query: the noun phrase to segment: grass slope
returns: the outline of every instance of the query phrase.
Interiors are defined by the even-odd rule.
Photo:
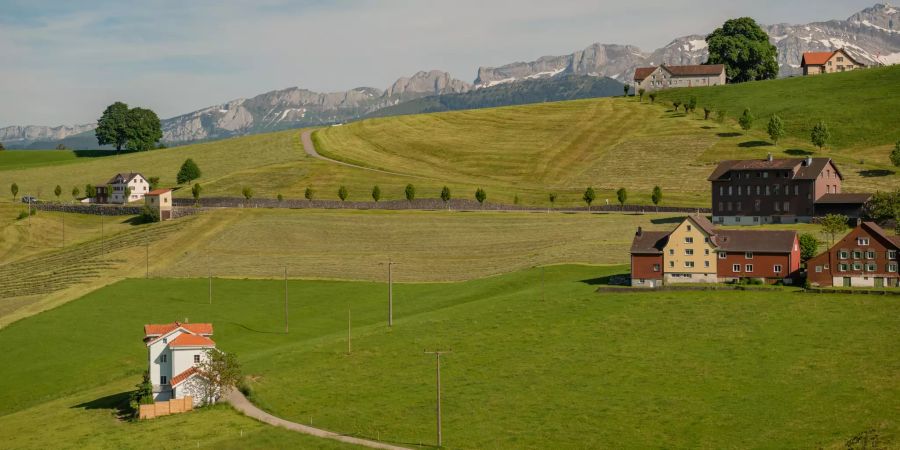
[[[848,149],[890,145],[900,140],[900,129],[896,126],[900,121],[900,109],[897,104],[897,99],[900,95],[900,67],[891,66],[864,70],[807,77],[798,77],[732,85],[667,90],[660,92],[658,100],[669,102],[679,99],[683,102],[693,96],[698,99],[698,109],[708,106],[715,110],[725,110],[732,119],[737,119],[747,107],[756,117],[755,129],[764,130],[770,116],[777,113],[784,121],[788,135],[805,142],[809,141],[812,127],[820,120],[824,120],[832,133],[832,144],[837,148]]]
[[[128,436],[142,436],[152,424],[116,424],[76,405],[109,402],[108,395],[124,393],[144,369],[145,350],[140,340],[143,323],[181,319],[214,322],[219,347],[237,354],[252,382],[254,402],[289,419],[357,435],[410,444],[433,442],[434,359],[422,349],[453,348],[442,364],[445,445],[449,448],[634,448],[835,447],[861,431],[874,427],[887,443],[897,443],[900,391],[894,376],[900,368],[893,354],[900,321],[900,299],[863,296],[808,295],[785,292],[714,292],[595,294],[593,284],[625,267],[602,269],[579,266],[551,266],[487,279],[451,284],[402,284],[395,286],[395,328],[389,331],[384,323],[386,286],[362,282],[290,281],[291,332],[283,333],[283,284],[278,281],[215,280],[213,305],[206,301],[206,279],[127,280],[0,330],[0,345],[17,364],[0,365],[0,428],[18,430],[11,445],[112,447]],[[236,420],[216,410],[183,416],[190,423],[225,420],[223,436],[235,436]],[[45,434],[36,427],[50,411],[67,425]],[[347,305],[353,312],[353,353],[347,356]]]

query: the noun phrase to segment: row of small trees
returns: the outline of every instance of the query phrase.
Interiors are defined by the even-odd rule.
[[[831,140],[831,134],[826,123],[822,119],[813,126],[810,136],[811,143],[821,150]],[[784,122],[778,115],[772,115],[767,123],[766,130],[773,144],[777,144],[778,140],[785,136],[786,132]],[[738,121],[739,124],[743,130],[748,131],[752,129],[755,117],[749,109],[745,108]]]

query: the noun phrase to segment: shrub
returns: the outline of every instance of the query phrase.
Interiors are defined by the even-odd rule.
[[[712,111],[710,108],[706,107],[703,108],[704,114],[704,120],[708,120]]]
[[[786,134],[783,122],[781,118],[777,115],[773,115],[770,119],[767,126],[767,132],[773,143],[777,145],[778,140]]]
[[[338,195],[339,199],[343,202],[344,201],[348,198],[348,192],[347,188],[343,185],[341,185],[338,191]]]
[[[718,110],[716,113],[716,121],[721,124],[724,123],[727,117],[727,112],[724,110]]]
[[[178,173],[176,178],[178,184],[182,184],[186,182],[190,183],[194,180],[200,177],[202,172],[195,162],[190,157],[184,161]]]
[[[411,184],[407,184],[405,188],[405,195],[406,199],[410,202],[414,200],[415,199],[416,191],[415,187]]]
[[[483,188],[478,188],[476,191],[475,196],[476,200],[482,205],[486,199],[486,192]]]
[[[29,217],[29,212],[26,210],[22,210],[17,216],[17,220],[22,220],[28,217]]]
[[[820,149],[821,149],[827,144],[830,139],[831,135],[825,122],[820,120],[813,128],[811,134],[811,142]]]
[[[280,193],[278,194],[277,194],[276,198],[278,202],[282,202],[284,198],[282,194]]]
[[[745,109],[739,119],[739,123],[742,129],[746,131],[751,129],[755,118],[748,108]]]
[[[305,199],[309,201],[313,200],[315,193],[315,192],[311,187],[307,187],[305,190],[304,195]]]
[[[141,223],[152,223],[161,221],[159,215],[157,211],[147,206],[144,206],[141,211],[141,214],[138,216]]]
[[[654,103],[657,96],[658,95],[654,92],[651,92],[648,96],[650,100],[651,103]]]
[[[890,155],[890,159],[892,163],[895,167],[900,167],[900,141],[898,141],[895,145],[894,149],[891,151]]]
[[[379,186],[375,185],[372,190],[371,196],[376,203],[381,199],[381,191]]]

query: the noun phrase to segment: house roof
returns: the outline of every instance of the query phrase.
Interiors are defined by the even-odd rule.
[[[713,224],[704,216],[700,214],[690,214],[688,217],[699,227],[705,232],[709,235],[715,235],[716,231]]]
[[[114,176],[105,184],[109,184],[128,183],[137,176],[141,176],[141,178],[145,178],[139,173],[135,173],[119,173]]]
[[[665,245],[668,240],[669,232],[655,231],[643,231],[639,229],[639,232],[635,234],[631,248],[631,254],[661,254]]]
[[[199,371],[195,366],[193,366],[175,376],[171,379],[171,383],[172,387],[176,386],[191,378],[192,376],[197,375],[202,376]]]
[[[788,253],[792,251],[796,237],[796,231],[727,230],[717,230],[717,241],[720,250],[728,251],[745,252],[750,251],[764,253]]]
[[[651,74],[659,67],[640,67],[635,69],[634,80],[639,82],[647,78]]]
[[[889,243],[893,244],[895,248],[900,249],[900,236],[891,236],[886,233],[886,231],[874,222],[870,222],[862,222],[861,226],[869,231],[872,235],[877,236]]]
[[[724,72],[725,66],[721,64],[715,64],[711,65],[691,65],[677,66],[663,65],[662,67],[676,77],[683,76],[701,76],[705,75],[710,76],[717,76]]]
[[[198,335],[184,333],[181,334],[175,339],[168,343],[169,347],[213,347],[216,345],[214,341],[207,337]]]
[[[803,53],[801,61],[801,66],[818,65],[824,65],[837,53],[841,53],[855,64],[863,65],[854,58],[842,48],[833,51],[819,52],[807,52]]]
[[[147,196],[158,196],[172,191],[172,189],[164,188],[162,189],[156,189],[151,191],[144,195]]]
[[[145,337],[161,336],[178,328],[182,328],[192,333],[200,335],[213,335],[213,326],[209,323],[188,323],[172,322],[174,323],[162,324],[148,324],[144,326],[145,333]]]
[[[771,160],[767,159],[737,160],[728,160],[720,162],[716,168],[708,178],[708,181],[714,181],[724,179],[729,172],[735,170],[793,170],[793,179],[815,179],[831,162],[831,158],[774,158]],[[836,174],[843,180],[843,177],[839,170],[834,165]]]
[[[870,193],[830,193],[828,194],[823,194],[819,199],[814,202],[817,204],[862,204],[868,202],[874,195]]]

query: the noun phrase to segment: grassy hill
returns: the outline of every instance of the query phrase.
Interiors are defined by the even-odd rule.
[[[721,159],[762,158],[769,152],[783,158],[810,154],[834,158],[843,169],[846,191],[870,191],[891,189],[900,183],[900,176],[888,160],[888,149],[897,138],[898,108],[892,108],[900,66],[849,73],[661,93],[660,105],[639,102],[637,98],[605,98],[372,119],[319,130],[315,135],[319,151],[326,156],[370,168],[384,169],[392,174],[344,166],[307,157],[301,148],[298,129],[153,151],[101,158],[76,158],[62,162],[46,161],[46,151],[32,155],[14,151],[0,157],[0,187],[17,182],[22,193],[41,193],[46,198],[57,183],[68,193],[73,186],[104,181],[116,172],[134,170],[149,176],[162,176],[162,185],[174,185],[178,168],[187,156],[195,159],[203,171],[204,196],[239,196],[243,186],[253,187],[256,197],[302,198],[306,187],[314,188],[318,199],[336,199],[339,185],[347,186],[350,200],[368,201],[373,184],[381,187],[384,199],[402,199],[405,184],[414,183],[420,197],[437,198],[443,185],[449,186],[455,198],[471,198],[478,187],[486,189],[489,202],[548,205],[548,192],[558,193],[557,206],[579,205],[584,188],[591,186],[598,190],[598,203],[615,202],[615,190],[622,186],[629,190],[629,203],[649,204],[653,185],[662,186],[665,205],[709,206],[709,189],[706,177]],[[754,129],[743,133],[731,119],[722,124],[703,120],[702,113],[687,115],[665,109],[671,97],[698,96],[700,106],[727,107],[732,120],[748,105],[759,118]],[[820,152],[808,143],[806,126],[824,116],[835,135],[835,144]],[[769,113],[781,113],[791,134],[776,145],[770,145],[763,129]],[[190,196],[185,188],[177,196]]]
[[[788,292],[715,292],[595,294],[595,284],[626,267],[557,266],[461,283],[395,285],[395,329],[385,327],[385,285],[377,282],[289,281],[291,329],[283,333],[283,285],[281,281],[215,280],[213,304],[208,304],[206,279],[134,279],[115,284],[60,307],[0,329],[0,345],[15,364],[0,364],[0,428],[17,431],[5,436],[4,445],[16,448],[95,447],[144,447],[142,437],[164,428],[180,439],[177,446],[213,445],[220,439],[235,447],[290,446],[284,435],[262,438],[263,430],[227,410],[211,410],[142,424],[115,423],[114,409],[144,370],[146,352],[140,340],[143,323],[181,319],[214,322],[216,340],[222,349],[236,354],[252,381],[252,401],[277,415],[337,431],[406,444],[433,443],[434,359],[422,349],[453,348],[442,361],[444,440],[448,448],[598,448],[645,447],[690,448],[763,447],[775,442],[788,448],[833,447],[872,427],[889,446],[900,439],[900,393],[894,377],[898,369],[893,350],[900,318],[900,300],[886,297],[793,294]],[[347,306],[353,314],[353,353],[347,354]],[[239,427],[254,431],[239,441]],[[46,428],[48,419],[66,426]]]
[[[852,149],[891,145],[900,140],[900,108],[897,101],[900,96],[900,65],[864,70],[807,77],[799,77],[721,86],[675,89],[659,92],[658,100],[670,103],[675,100],[685,101],[694,95],[698,100],[698,110],[707,106],[714,110],[725,110],[732,119],[737,119],[746,107],[757,117],[755,128],[763,133],[770,116],[776,114],[784,119],[787,135],[808,143],[812,127],[820,120],[825,121],[831,131],[833,146],[840,149]]]

